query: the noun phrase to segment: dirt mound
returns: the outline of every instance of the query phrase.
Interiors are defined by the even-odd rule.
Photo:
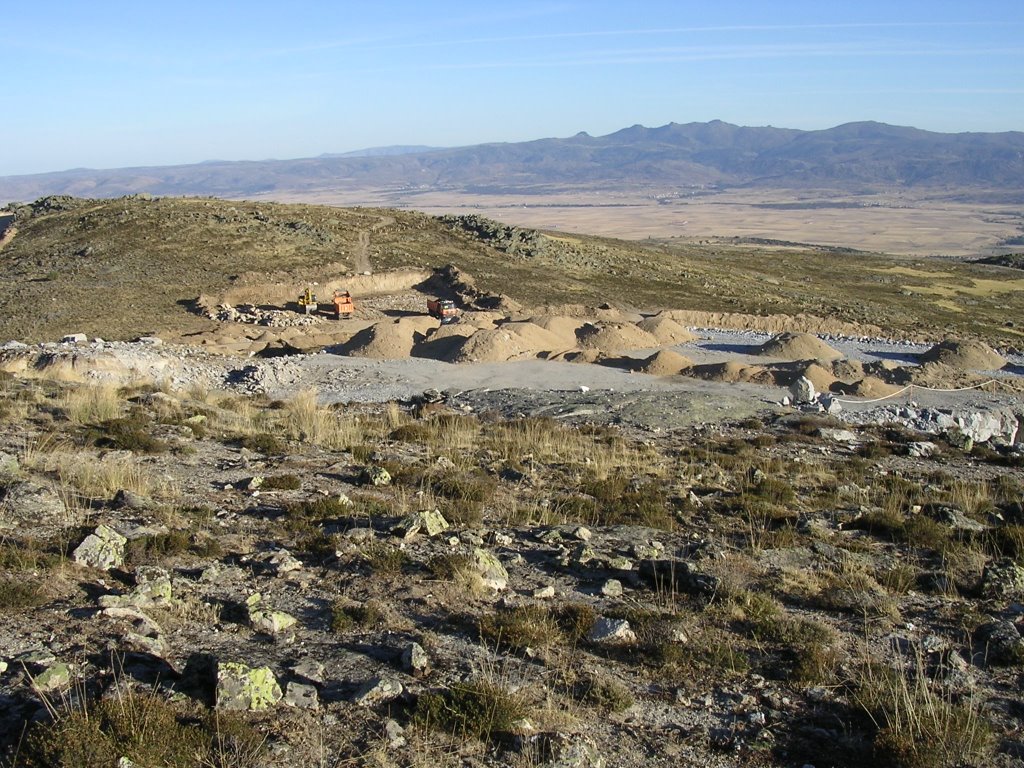
[[[644,360],[638,369],[645,373],[655,375],[674,375],[693,366],[693,361],[686,357],[672,350],[660,350]]]
[[[779,333],[796,330],[809,333],[836,334],[851,336],[881,336],[885,332],[878,325],[849,323],[804,313],[793,315],[779,314],[767,315],[689,310],[669,310],[664,313],[683,326],[701,328],[718,328],[762,331],[772,333]]]
[[[865,373],[864,365],[859,361],[848,359],[842,359],[834,362],[832,366],[832,373],[836,379],[847,381],[856,381],[864,377]]]
[[[598,349],[608,352],[617,352],[658,347],[660,343],[656,337],[633,324],[628,322],[601,322],[594,324],[589,322],[577,331],[576,335],[579,346],[586,349]]]
[[[700,365],[687,369],[687,374],[705,380],[729,383],[755,383],[774,384],[772,373],[766,367],[757,365],[747,365],[734,361],[722,363]]]
[[[436,327],[437,321],[429,317],[405,317],[389,322],[379,322],[359,332],[348,342],[341,347],[341,353],[349,356],[382,359],[399,359],[411,356],[415,344],[426,338],[427,333]]]
[[[547,330],[528,322],[505,323],[498,328],[478,330],[466,339],[447,359],[451,362],[498,362],[527,357],[536,357],[543,353],[562,349],[565,345],[556,335]]]
[[[647,318],[639,322],[636,326],[656,337],[661,344],[670,345],[686,343],[695,340],[697,336],[665,314],[663,313],[653,317]]]
[[[921,355],[920,359],[922,363],[936,363],[963,370],[999,370],[1007,364],[1007,360],[1000,355],[987,345],[978,341],[963,341],[952,339],[946,339]]]
[[[533,315],[528,321],[553,333],[565,342],[567,346],[574,346],[576,342],[576,332],[588,322],[582,318],[563,315]]]
[[[873,376],[868,376],[858,381],[851,383],[838,382],[832,386],[831,391],[842,394],[865,398],[878,398],[892,395],[901,390],[901,386],[887,383],[881,379]]]
[[[812,334],[786,332],[777,335],[766,342],[757,350],[756,354],[791,360],[814,360],[831,362],[842,358],[843,355]]]
[[[505,314],[497,311],[470,311],[462,313],[459,323],[448,326],[443,326],[443,328],[456,327],[460,325],[467,325],[473,328],[492,328],[505,319]]]

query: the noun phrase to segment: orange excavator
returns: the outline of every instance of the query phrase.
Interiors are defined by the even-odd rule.
[[[335,319],[349,319],[353,316],[355,309],[353,300],[349,291],[343,291],[339,289],[334,291],[332,302]]]

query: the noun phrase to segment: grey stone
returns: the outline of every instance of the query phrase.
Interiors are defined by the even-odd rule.
[[[88,339],[87,335],[83,333],[76,333],[74,334],[69,334],[62,337],[61,343],[72,344],[87,343]]]
[[[935,443],[928,441],[921,441],[917,442],[913,442],[908,445],[908,456],[915,458],[929,458],[937,454],[939,450]]]
[[[400,696],[404,689],[401,683],[396,679],[378,676],[367,681],[356,693],[353,700],[358,706],[370,707],[393,700]]]
[[[451,527],[438,508],[433,510],[423,510],[412,513],[404,518],[392,529],[393,533],[405,539],[409,539],[422,532],[429,537],[434,537],[448,530]]]
[[[66,687],[70,684],[72,676],[72,669],[70,665],[65,663],[54,663],[49,666],[42,672],[32,679],[32,684],[35,689],[42,693],[48,693],[56,691]]]
[[[984,624],[978,627],[975,632],[976,642],[982,647],[985,659],[990,663],[999,664],[1019,664],[1024,662],[1024,642],[1018,629],[1013,622],[1005,620],[996,620]]]
[[[319,708],[319,702],[317,689],[311,685],[298,683],[293,681],[287,684],[285,693],[283,699],[283,703],[288,706],[297,708],[314,710]]]
[[[403,669],[411,674],[418,676],[425,674],[429,668],[429,659],[424,649],[417,642],[411,642],[403,651],[401,657],[401,661]]]
[[[623,587],[621,582],[616,579],[609,579],[601,586],[601,594],[608,597],[620,597],[623,593]]]
[[[298,676],[315,683],[323,683],[324,679],[324,665],[320,662],[314,659],[307,658],[294,665],[293,672]]]
[[[20,470],[19,462],[16,456],[2,451],[0,451],[0,479],[7,481],[11,480],[19,474]]]
[[[100,525],[73,551],[73,558],[76,563],[105,570],[121,566],[124,561],[124,552],[127,539],[116,531],[105,525]]]
[[[637,639],[635,632],[631,629],[628,621],[603,617],[599,617],[588,635],[588,639],[595,644],[604,644],[615,645],[635,643]]]
[[[1017,565],[1012,558],[1002,558],[986,565],[982,575],[981,588],[984,596],[994,598],[1007,598],[1017,600],[1024,599],[1024,569]]]
[[[817,399],[817,394],[813,383],[806,376],[801,376],[790,386],[790,393],[792,398],[792,402],[799,405],[812,403]]]
[[[532,595],[534,598],[545,599],[553,598],[556,593],[555,587],[549,584],[548,586],[540,587],[533,590]]]
[[[385,736],[387,740],[389,749],[397,749],[406,745],[407,741],[404,736],[404,730],[398,722],[389,718],[385,724]]]
[[[504,590],[507,586],[509,576],[507,571],[498,558],[488,550],[478,548],[473,551],[473,562],[485,585],[496,591]]]
[[[823,428],[819,430],[819,434],[822,438],[830,440],[834,442],[848,444],[860,442],[857,434],[851,430],[828,428]]]
[[[375,486],[385,486],[391,484],[391,477],[389,472],[382,467],[376,466],[367,466],[361,471],[360,478],[363,483]]]
[[[240,711],[258,711],[265,710],[277,704],[283,697],[283,693],[272,671],[267,667],[253,668],[241,663],[234,662],[218,663],[216,697],[216,708],[221,710]]]

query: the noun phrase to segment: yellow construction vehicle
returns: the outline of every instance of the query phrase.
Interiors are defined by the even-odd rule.
[[[308,315],[316,313],[318,309],[318,301],[316,295],[313,293],[311,288],[307,287],[304,293],[299,296],[298,301],[299,307]]]

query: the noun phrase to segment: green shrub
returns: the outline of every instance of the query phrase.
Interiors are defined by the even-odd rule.
[[[287,473],[278,475],[265,477],[260,489],[263,490],[297,490],[301,488],[301,481],[299,477],[294,474]]]
[[[474,738],[486,741],[493,740],[498,734],[510,732],[516,724],[530,714],[530,708],[522,692],[514,691],[498,682],[486,679],[479,679],[455,685],[443,692],[426,694],[419,698],[414,715],[414,721],[424,726],[461,738]]]

